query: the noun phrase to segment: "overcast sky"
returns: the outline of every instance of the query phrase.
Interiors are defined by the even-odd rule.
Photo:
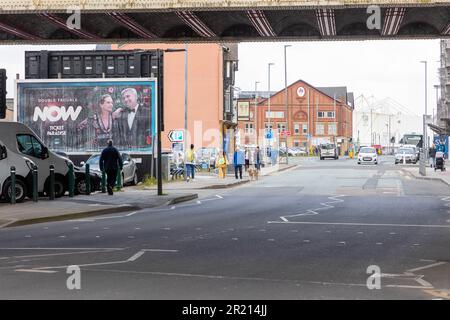
[[[280,90],[284,88],[284,45],[289,43],[292,47],[287,48],[288,84],[301,79],[315,86],[347,86],[348,91],[354,92],[356,98],[361,95],[368,97],[373,96],[378,99],[390,97],[417,114],[424,114],[425,68],[421,60],[428,60],[428,113],[431,114],[431,108],[436,106],[436,92],[433,86],[438,84],[438,72],[440,55],[440,40],[386,40],[384,41],[350,41],[271,43],[247,43],[239,45],[239,67],[236,86],[245,91],[254,91],[255,81],[259,81],[258,88],[263,91],[268,89],[268,62],[276,63],[271,68],[271,90]]]
[[[440,50],[439,40],[387,40],[385,41],[362,41],[298,42],[291,42],[292,47],[287,49],[288,75],[288,84],[302,79],[315,86],[347,86],[348,90],[354,92],[356,98],[361,95],[368,97],[373,96],[378,99],[389,97],[393,98],[416,114],[424,114],[424,65],[419,61],[428,60],[428,103],[429,115],[436,104],[434,84],[438,84],[437,70],[439,66]],[[268,62],[276,63],[271,68],[271,90],[281,90],[284,86],[284,52],[283,46],[288,43],[279,42],[271,43],[262,43],[252,42],[239,44],[239,68],[236,86],[247,91],[254,90],[255,81],[261,82],[258,86],[260,90],[267,90],[268,78]],[[13,80],[17,72],[24,77],[24,52],[28,50],[84,50],[95,49],[94,45],[74,46],[4,46],[0,47],[0,67],[8,70],[8,97],[13,97]]]

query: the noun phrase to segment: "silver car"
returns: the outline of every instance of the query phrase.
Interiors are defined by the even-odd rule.
[[[122,178],[122,182],[125,186],[125,184],[130,184],[135,185],[138,183],[137,166],[135,161],[131,158],[129,154],[122,152],[121,153],[123,163]],[[87,162],[90,166],[90,170],[96,171],[101,173],[99,165],[99,162],[101,154],[94,154],[85,162],[81,162],[81,165],[84,171]]]

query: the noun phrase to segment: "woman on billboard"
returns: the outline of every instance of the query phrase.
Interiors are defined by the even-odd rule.
[[[113,103],[114,105],[113,99],[110,94],[105,94],[100,97],[98,105],[97,110],[94,114],[92,119],[87,118],[80,123],[78,127],[79,130],[82,130],[88,127],[88,140],[93,147],[97,148],[101,148],[106,146],[109,140],[113,138],[113,128],[114,124]],[[90,127],[88,124],[91,122]]]

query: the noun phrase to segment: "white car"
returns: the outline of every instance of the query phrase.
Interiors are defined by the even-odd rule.
[[[369,147],[362,147],[359,152],[358,157],[358,164],[365,163],[378,164],[378,155],[376,149],[377,148]]]
[[[415,164],[417,161],[415,148],[400,148],[396,154],[395,155],[395,164],[402,163],[404,158],[405,163],[411,163]]]

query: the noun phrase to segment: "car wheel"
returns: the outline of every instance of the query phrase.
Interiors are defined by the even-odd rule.
[[[55,184],[54,188],[55,192],[55,197],[58,198],[62,197],[64,194],[66,190],[65,191],[65,186],[63,180],[60,178],[55,178]]]
[[[16,180],[15,192],[16,198],[16,202],[21,202],[25,199],[27,192],[27,188],[25,183],[20,180]],[[11,180],[9,180],[9,181],[5,183],[3,192],[5,197],[6,201],[10,202],[11,200],[11,190],[12,192]]]
[[[138,183],[138,179],[137,172],[135,172],[133,177],[132,184],[133,185],[137,185]]]
[[[320,160],[324,160],[324,158],[322,157],[320,157]]]
[[[375,165],[379,164],[377,163],[379,162],[374,162]]]
[[[362,162],[357,162],[358,165],[362,164],[360,163]]]

